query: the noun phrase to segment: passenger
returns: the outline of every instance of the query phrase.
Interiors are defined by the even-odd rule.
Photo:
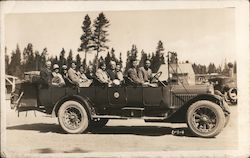
[[[116,70],[117,78],[121,81],[123,81],[124,80],[123,75],[121,68],[121,65],[119,64],[116,65]]]
[[[62,76],[64,79],[64,81],[67,77],[68,79],[68,74],[67,65],[63,65],[62,68]]]
[[[116,67],[116,62],[111,60],[110,63],[110,69],[107,70],[107,72],[109,76],[112,81],[119,78],[117,78]]]
[[[95,76],[93,65],[89,65],[86,73],[86,77],[89,79],[93,79]]]
[[[41,69],[40,74],[42,86],[47,88],[47,87],[51,86],[52,82],[52,73],[50,69],[51,69],[51,61],[46,61],[46,63],[45,68]]]
[[[79,70],[78,73],[78,74],[80,78],[80,87],[88,87],[92,84],[93,80],[92,79],[88,79],[84,73],[84,69],[82,65],[81,65]]]
[[[113,86],[115,86],[120,85],[122,80],[119,79],[117,73],[116,66],[116,62],[114,61],[110,61],[110,68],[111,69],[107,70],[108,75],[109,75],[111,80],[113,84]]]
[[[107,72],[106,71],[106,65],[103,61],[101,64],[100,62],[100,65],[96,73],[96,76],[98,80],[102,83],[107,84],[110,86],[112,83],[112,81],[111,81],[109,76]]]
[[[139,78],[137,70],[137,66],[138,64],[137,60],[133,60],[131,61],[132,65],[131,67],[128,71],[127,74],[128,76],[134,83],[139,84],[143,84],[144,83],[143,79]]]
[[[52,85],[61,87],[65,85],[65,82],[62,76],[59,72],[59,66],[56,64],[53,65],[52,80]]]
[[[72,85],[72,81],[69,79],[67,65],[63,65],[62,68],[62,76],[65,82],[65,83],[67,86]]]
[[[152,79],[152,70],[150,69],[151,63],[149,59],[146,59],[144,63],[144,67],[140,67],[138,71],[138,73],[139,77],[143,79],[145,83],[146,82],[150,82]]]
[[[68,71],[68,76],[72,83],[78,86],[79,86],[80,81],[78,80],[80,79],[77,73],[76,68],[76,63],[74,60],[71,64],[71,66]]]

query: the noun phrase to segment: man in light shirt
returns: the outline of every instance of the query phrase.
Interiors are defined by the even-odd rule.
[[[102,83],[107,84],[110,86],[112,83],[112,82],[107,72],[106,71],[106,64],[103,62],[101,62],[99,67],[97,71],[96,72],[96,76],[98,80]]]

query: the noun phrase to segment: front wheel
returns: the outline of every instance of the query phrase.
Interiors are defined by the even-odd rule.
[[[62,127],[65,132],[72,134],[76,134],[86,132],[89,124],[89,118],[87,112],[84,107],[84,106],[79,103],[80,102],[72,101],[65,101],[67,102],[63,103],[59,109],[58,114],[58,118],[60,126]]]
[[[203,100],[205,101],[198,101],[194,103],[188,108],[187,115],[187,124],[190,129],[194,135],[201,137],[209,138],[210,137],[214,137],[220,133],[225,125],[225,116],[223,111],[221,107],[213,102],[207,101]]]

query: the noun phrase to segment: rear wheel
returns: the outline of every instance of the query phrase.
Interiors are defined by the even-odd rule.
[[[225,125],[225,116],[223,111],[221,107],[218,105],[212,102],[208,101],[198,101],[194,103],[188,108],[187,115],[187,124],[190,129],[194,135],[195,134],[197,136],[209,138],[207,137],[213,137],[219,134]]]
[[[230,100],[231,104],[236,105],[237,103],[237,89],[236,88],[232,88],[230,89],[229,89],[227,93],[228,93],[228,96]]]
[[[87,112],[84,107],[84,106],[79,103],[80,102],[72,101],[66,101],[66,102],[62,104],[58,112],[58,117],[59,123],[63,129],[65,131],[68,133],[74,134],[86,132],[89,124],[89,118]]]

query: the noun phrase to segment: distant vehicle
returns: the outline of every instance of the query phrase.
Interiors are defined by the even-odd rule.
[[[217,76],[219,77],[214,77],[209,79],[209,83],[210,82],[214,84],[215,93],[225,98],[226,101],[231,103],[232,104],[237,104],[237,84],[235,80],[230,77],[222,76]]]
[[[212,85],[193,85],[171,84],[171,80],[165,81],[158,80],[163,72],[159,72],[152,77],[156,80],[157,87],[145,87],[135,83],[129,78],[125,76],[125,82],[119,86],[112,87],[99,83],[96,79],[92,86],[81,88],[75,86],[57,87],[51,87],[45,88],[41,87],[39,82],[35,80],[29,80],[25,81],[16,88],[16,97],[12,98],[13,107],[20,111],[36,110],[57,117],[60,125],[65,132],[75,134],[89,131],[105,126],[109,119],[123,119],[140,118],[148,122],[159,122],[186,123],[194,135],[201,137],[214,137],[219,134],[229,121],[230,114],[228,105],[222,97],[214,94],[214,89]]]

